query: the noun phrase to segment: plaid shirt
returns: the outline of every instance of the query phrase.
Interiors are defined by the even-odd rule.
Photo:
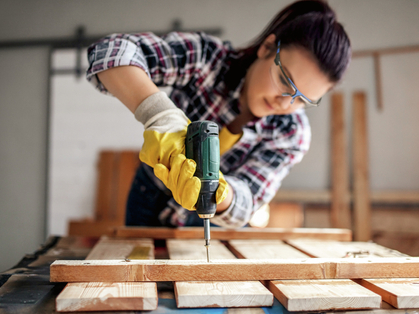
[[[182,109],[191,121],[202,120],[214,121],[222,128],[234,120],[239,113],[239,97],[244,78],[235,89],[225,93],[224,77],[231,61],[239,56],[229,43],[203,33],[186,33],[172,32],[163,37],[158,37],[151,33],[133,34],[113,34],[90,46],[88,52],[90,66],[87,72],[87,79],[91,82],[103,93],[108,93],[96,76],[98,72],[114,67],[128,65],[138,66],[143,69],[157,86],[172,86],[170,97],[177,106]],[[243,135],[237,143],[221,157],[221,170],[234,190],[234,200],[227,210],[213,218],[210,222],[225,227],[234,228],[246,225],[254,212],[264,204],[270,202],[293,165],[301,161],[309,146],[311,134],[309,123],[303,109],[288,115],[272,115],[247,123],[243,130]],[[171,225],[180,226],[184,224],[188,211],[180,206],[172,199],[160,215],[160,221],[170,221]]]

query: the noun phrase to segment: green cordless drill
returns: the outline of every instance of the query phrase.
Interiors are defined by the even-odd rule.
[[[215,215],[217,205],[215,195],[219,182],[220,157],[219,132],[217,123],[206,121],[197,121],[189,124],[188,126],[185,147],[186,145],[186,157],[195,161],[197,166],[196,167],[195,176],[201,180],[201,188],[198,200],[196,204],[196,211],[199,217],[203,219],[204,223],[204,234],[207,257],[207,261],[210,261],[209,249],[210,243],[210,223],[209,219]]]

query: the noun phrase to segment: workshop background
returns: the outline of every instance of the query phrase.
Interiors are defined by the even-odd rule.
[[[65,235],[69,219],[82,218],[93,214],[97,170],[96,165],[99,151],[106,149],[140,149],[142,142],[142,127],[125,108],[112,97],[101,95],[85,80],[84,73],[87,62],[84,46],[79,62],[77,49],[50,49],[42,40],[74,38],[81,26],[85,37],[98,37],[117,32],[153,31],[163,33],[173,29],[214,31],[237,47],[245,45],[261,31],[277,11],[292,1],[268,0],[184,0],[124,1],[96,0],[50,1],[1,0],[0,5],[0,271],[12,267],[26,253],[32,252],[50,235]],[[419,191],[419,87],[419,51],[381,56],[382,109],[378,109],[377,103],[374,61],[372,57],[354,58],[345,79],[336,89],[344,94],[348,147],[351,140],[351,111],[352,94],[356,91],[363,91],[367,94],[368,116],[369,181],[371,190]],[[419,0],[329,0],[349,35],[354,51],[419,45]],[[283,183],[283,189],[296,190],[328,190],[331,184],[330,127],[330,96],[326,96],[320,107],[308,111],[313,133],[311,148],[303,162],[295,167]],[[28,43],[37,40],[39,45],[17,47],[10,44],[16,41]],[[79,66],[82,70],[81,77],[75,70]]]

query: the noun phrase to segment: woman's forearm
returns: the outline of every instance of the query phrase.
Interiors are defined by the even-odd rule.
[[[145,98],[159,91],[158,87],[152,82],[144,70],[135,66],[120,66],[103,71],[97,74],[98,78],[108,91],[122,102],[133,114],[137,108]]]

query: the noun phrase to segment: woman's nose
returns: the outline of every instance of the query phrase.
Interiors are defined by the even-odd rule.
[[[289,96],[277,96],[276,98],[276,102],[280,108],[284,110],[288,109],[291,105],[291,97]]]

